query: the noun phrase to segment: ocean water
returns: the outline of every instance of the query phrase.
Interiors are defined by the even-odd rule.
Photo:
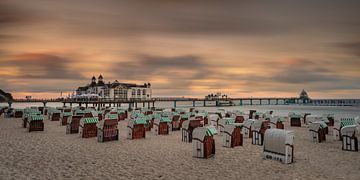
[[[321,115],[324,113],[333,113],[336,115],[343,117],[353,117],[360,116],[360,106],[319,106],[297,105],[244,105],[240,106],[218,107],[202,107],[204,102],[195,103],[196,108],[200,109],[204,109],[210,111],[214,111],[218,109],[233,110],[239,110],[245,112],[249,112],[249,110],[256,110],[260,112],[265,112],[273,109],[275,115],[286,116],[290,112],[306,113],[310,113],[314,115]],[[13,103],[12,106],[14,108],[23,108],[33,106],[43,106],[43,103]],[[173,108],[173,102],[156,102],[154,107],[165,108]],[[177,102],[177,108],[189,108],[193,106],[192,102]],[[58,103],[51,102],[47,103],[47,107],[60,107],[64,104]],[[122,108],[128,108],[128,104],[122,104]],[[0,106],[7,106],[7,103],[0,103]],[[143,103],[138,103],[138,107],[143,107]],[[146,108],[148,104],[146,102],[145,106]],[[74,105],[77,106],[77,104]]]

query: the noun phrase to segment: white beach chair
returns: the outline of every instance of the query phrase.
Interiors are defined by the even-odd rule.
[[[357,125],[349,125],[342,128],[341,129],[342,146],[342,150],[353,151],[358,151],[358,140],[356,136],[357,130]]]
[[[243,129],[242,133],[244,138],[246,137],[248,138],[252,137],[251,128],[251,127],[255,120],[251,119],[248,119],[244,121],[243,125]]]
[[[237,146],[242,146],[243,144],[243,136],[241,133],[241,129],[243,125],[242,123],[235,123],[231,124],[226,124],[224,128],[223,137],[223,146],[225,147],[229,147],[229,148]]]
[[[264,145],[263,158],[266,159],[270,159],[277,160],[283,163],[288,164],[293,162],[294,154],[294,148],[293,144],[294,138],[294,133],[293,131],[289,131],[278,129],[270,129],[265,132],[264,139]]]
[[[199,127],[194,129],[193,134],[192,146],[193,152],[193,157],[204,158],[208,158],[213,156],[214,154],[215,156],[215,141],[213,137],[213,135],[217,134],[216,128],[212,127]]]

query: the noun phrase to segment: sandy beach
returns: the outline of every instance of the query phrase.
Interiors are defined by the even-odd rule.
[[[146,139],[136,140],[126,140],[126,121],[119,122],[120,140],[103,143],[99,143],[96,138],[82,139],[76,134],[69,135],[65,134],[65,126],[60,126],[58,122],[45,121],[45,132],[27,132],[21,125],[21,119],[6,119],[2,117],[0,121],[0,179],[360,179],[360,152],[349,152],[341,150],[341,142],[333,140],[331,127],[325,143],[314,143],[310,141],[307,127],[290,128],[287,121],[284,128],[295,131],[295,163],[286,165],[276,161],[262,159],[262,146],[252,145],[250,139],[246,138],[242,147],[230,148],[222,147],[222,139],[220,135],[215,136],[216,146],[216,155],[209,159],[201,159],[192,157],[191,143],[181,142],[181,131],[172,132],[166,136],[157,136],[150,132],[146,132]]]

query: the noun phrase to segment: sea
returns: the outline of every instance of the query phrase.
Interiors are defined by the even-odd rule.
[[[274,111],[274,115],[282,116],[286,116],[289,112],[306,113],[310,113],[313,115],[321,115],[327,113],[332,113],[336,116],[343,117],[353,117],[360,116],[360,106],[321,106],[299,105],[249,105],[233,106],[215,107],[213,106],[203,107],[201,103],[195,104],[195,108],[202,109],[209,111],[216,111],[217,109],[234,110],[239,110],[245,112],[249,112],[249,110],[255,110],[259,112]],[[34,106],[43,106],[42,102],[36,103],[27,103],[21,102],[23,103],[13,103],[12,106],[14,108],[24,108]],[[156,102],[154,107],[163,108],[173,108],[173,102]],[[193,107],[191,102],[184,102],[177,104],[177,108],[188,108]],[[47,105],[49,107],[62,107],[63,104],[59,102],[48,102]],[[128,104],[122,104],[121,108],[128,108]],[[8,106],[8,103],[0,103],[0,106]],[[137,107],[141,107],[144,105],[140,102]]]

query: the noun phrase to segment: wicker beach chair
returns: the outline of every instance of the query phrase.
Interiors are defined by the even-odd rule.
[[[289,116],[290,122],[290,126],[301,127],[301,119],[303,119],[303,117],[305,117],[300,114],[293,113],[289,113],[288,118]]]
[[[270,129],[265,132],[264,139],[264,145],[263,158],[266,159],[270,159],[277,160],[281,162],[286,164],[293,163],[294,159],[294,147],[293,143],[294,139],[294,133],[293,131],[289,131],[278,129]]]
[[[68,120],[72,115],[72,113],[70,112],[64,112],[63,114],[62,112],[60,123],[61,126],[63,126],[67,125]]]
[[[243,136],[241,132],[241,131],[243,124],[241,123],[233,123],[231,124],[226,124],[224,129],[223,136],[223,146],[226,147],[233,148],[231,147],[242,146],[243,144]]]
[[[66,134],[72,134],[77,133],[79,132],[80,120],[84,117],[81,115],[72,115],[74,116],[70,116],[68,119],[66,127]]]
[[[182,123],[182,129],[181,127],[182,135],[182,141],[185,142],[190,142],[188,143],[192,142],[193,132],[194,129],[201,126],[201,121],[199,120],[193,119],[189,119],[191,120],[187,120]]]
[[[97,123],[97,128],[98,126],[97,132],[98,142],[103,142],[117,140],[119,139],[118,120],[119,119],[106,119],[102,120]]]
[[[154,131],[156,135],[168,135],[169,133],[169,128],[171,124],[171,119],[168,117],[162,117],[159,119],[155,119],[154,122]]]
[[[136,118],[138,119],[133,119],[129,120],[127,128],[128,128],[128,132],[127,137],[129,139],[138,139],[145,138],[146,134],[145,125],[147,123],[145,118]]]
[[[33,115],[29,116],[29,117],[27,121],[28,125],[28,130],[29,132],[36,131],[44,131],[44,122],[43,124],[44,117],[41,115]]]
[[[81,117],[79,128],[79,134],[81,138],[86,138],[97,137],[97,128],[98,118],[94,117],[83,117],[82,119]]]
[[[267,124],[265,120],[255,120],[253,124],[251,125],[252,143],[252,144],[257,145],[263,145],[264,135],[264,134],[267,128],[268,130]]]
[[[356,135],[357,131],[357,125],[348,125],[341,128],[342,150],[353,151],[358,151],[358,140]]]
[[[215,141],[213,137],[216,133],[217,135],[217,131],[215,127],[199,127],[194,129],[193,134],[192,149],[193,147],[193,157],[204,158],[209,158],[215,155]]]
[[[321,121],[316,121],[318,122],[311,122],[309,125],[310,139],[314,142],[318,142],[320,143],[326,140],[326,132],[325,128],[327,128],[327,126],[325,122]]]
[[[251,130],[252,124],[256,121],[252,119],[247,119],[249,120],[245,120],[243,124],[243,130],[242,128],[243,137],[252,138],[252,131],[251,133],[252,128]]]
[[[342,140],[341,135],[341,129],[346,126],[353,125],[355,125],[355,119],[353,118],[341,118],[339,119],[335,119],[334,124],[333,131],[333,135],[335,140]]]

